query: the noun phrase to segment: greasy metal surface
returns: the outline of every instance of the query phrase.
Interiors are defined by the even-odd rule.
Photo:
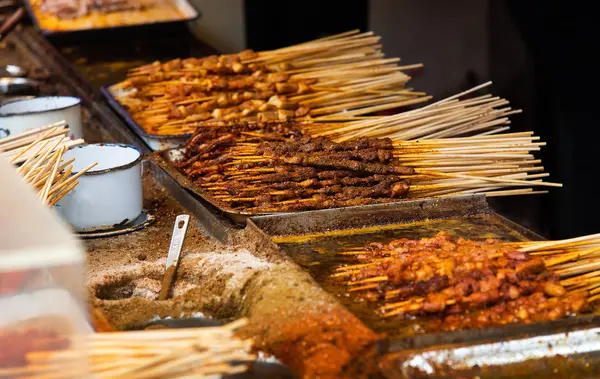
[[[0,66],[5,67],[8,65],[14,65],[19,66],[24,70],[28,72],[35,70],[39,68],[45,67],[45,63],[32,55],[25,45],[21,43],[19,35],[24,27],[19,26],[0,43]],[[45,82],[46,85],[39,87],[35,94],[50,95],[59,95],[68,94],[69,89],[62,82],[60,77],[51,73],[50,77]],[[0,93],[0,101],[6,102],[18,99],[22,96],[5,96]]]
[[[432,219],[444,219],[452,217],[466,217],[486,213],[492,213],[483,195],[465,195],[452,197],[405,201],[393,203],[311,211],[296,213],[278,214],[252,217],[252,221],[268,234],[273,236],[304,235],[315,233],[319,235],[327,231],[363,228],[396,223],[400,221],[407,222],[426,221]],[[493,212],[493,217],[510,229],[530,240],[539,240],[544,238],[529,230]]]
[[[321,233],[332,230],[358,228],[393,223],[399,220],[408,221],[416,221],[434,218],[446,218],[452,216],[458,217],[471,215],[489,211],[488,205],[483,195],[465,195],[456,197],[406,201],[394,203],[330,209],[274,215],[258,216],[252,217],[253,222],[268,234],[274,236],[295,235],[317,233]]]
[[[433,349],[406,348],[389,354],[380,361],[381,370],[388,378],[417,378],[434,376],[438,378],[473,377],[498,378],[504,377],[521,378],[557,377],[561,378],[596,377],[600,374],[600,331],[598,317],[589,318],[589,323],[597,327],[592,328],[580,322],[576,325],[571,325],[570,332],[549,334],[538,332],[536,336],[518,338],[502,341],[493,341],[478,343],[447,345]],[[572,320],[562,320],[572,324]]]

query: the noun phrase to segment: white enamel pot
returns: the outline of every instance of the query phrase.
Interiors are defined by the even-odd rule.
[[[50,97],[40,97],[11,101],[0,105],[0,136],[12,135],[16,135],[28,130],[37,128],[61,121],[66,121],[70,128],[70,132],[69,136],[76,139],[83,138],[81,119],[81,101],[79,98],[66,96],[54,96]]]
[[[142,213],[142,152],[134,146],[119,144],[106,143],[79,146],[73,147],[64,154],[63,159],[66,161],[74,158],[73,167],[73,174],[95,162],[99,162],[96,166],[79,177],[79,184],[62,199],[57,204],[58,211],[67,222],[78,232],[106,230],[121,225],[125,225],[135,220]]]

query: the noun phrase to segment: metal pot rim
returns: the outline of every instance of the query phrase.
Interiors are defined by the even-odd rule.
[[[58,111],[63,110],[77,106],[81,105],[81,99],[77,97],[71,96],[43,96],[30,99],[20,99],[6,102],[0,105],[0,118],[5,118],[19,116],[25,116],[35,114]],[[19,102],[30,101],[40,99],[54,99],[56,98],[68,98],[76,100],[74,104],[58,107],[53,109],[37,110],[24,112],[20,112],[2,113],[2,107]]]
[[[117,171],[125,170],[130,168],[140,163],[143,159],[143,153],[141,149],[133,145],[124,144],[118,143],[98,143],[94,144],[90,144],[71,147],[69,150],[84,148],[88,146],[109,146],[127,148],[131,148],[137,151],[139,155],[136,159],[131,162],[118,166],[100,170],[94,171],[88,171],[83,174],[83,176],[88,176],[99,175]],[[72,174],[77,174],[78,172],[72,172]]]

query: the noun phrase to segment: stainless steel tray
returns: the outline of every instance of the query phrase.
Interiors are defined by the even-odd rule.
[[[376,332],[385,333],[393,337],[403,337],[416,336],[433,331],[413,321],[399,318],[383,319],[374,311],[378,304],[367,302],[356,302],[353,297],[347,297],[346,287],[330,276],[338,266],[348,262],[349,258],[338,253],[376,241],[386,243],[393,239],[404,238],[416,239],[433,236],[442,229],[462,238],[478,239],[495,238],[510,241],[538,240],[543,238],[493,212],[482,195],[471,195],[452,198],[420,200],[342,209],[319,210],[293,214],[254,217],[249,221],[266,234],[290,257],[314,278],[324,289],[337,297],[339,301]]]
[[[408,224],[420,221],[451,219],[449,218],[465,219],[469,217],[484,214],[488,214],[508,229],[516,232],[527,240],[539,240],[544,238],[535,233],[509,220],[494,212],[489,206],[484,195],[480,194],[440,198],[434,198],[418,200],[408,200],[399,202],[352,207],[329,209],[273,215],[254,216],[250,219],[254,224],[270,236],[279,237],[313,234],[321,234],[331,231],[353,229],[358,229],[391,224]]]
[[[484,196],[473,195],[453,198],[423,200],[377,205],[355,209],[330,209],[292,214],[252,217],[248,223],[271,237],[284,253],[310,273],[314,279],[373,330],[387,335],[387,349],[379,363],[382,374],[391,378],[440,377],[536,377],[542,371],[551,376],[558,372],[569,378],[568,366],[577,367],[577,377],[600,377],[600,361],[592,361],[594,357],[600,357],[600,328],[600,317],[592,314],[549,322],[450,332],[440,332],[415,329],[419,323],[413,320],[383,320],[375,314],[372,306],[356,302],[346,296],[344,286],[330,279],[331,270],[344,261],[336,252],[371,241],[384,241],[399,238],[419,238],[433,235],[441,229],[466,238],[497,238],[508,241],[539,240],[544,238],[499,215],[489,208]]]
[[[463,332],[464,336],[431,336],[411,341],[393,341],[388,348],[388,352],[379,362],[380,372],[388,378],[477,378],[559,378],[600,378],[600,316],[586,316],[556,321],[548,325],[524,325],[491,329],[482,332],[480,340],[464,342],[469,339],[469,332]]]
[[[76,37],[93,39],[96,36],[110,32],[116,35],[123,32],[129,33],[133,30],[139,30],[143,32],[157,29],[158,28],[166,28],[198,19],[202,14],[192,6],[188,0],[172,0],[173,4],[178,10],[182,16],[177,19],[162,21],[157,21],[150,19],[144,22],[132,23],[115,26],[94,28],[95,27],[79,27],[71,29],[56,30],[51,28],[45,23],[38,18],[38,12],[33,4],[31,0],[24,0],[24,4],[36,28],[47,37],[70,38]]]

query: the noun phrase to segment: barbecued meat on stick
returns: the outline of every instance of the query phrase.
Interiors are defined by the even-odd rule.
[[[230,74],[253,73],[259,71],[274,72],[283,71],[289,68],[289,65],[270,65],[266,66],[262,64],[252,63],[246,64],[241,61],[255,58],[259,55],[251,50],[244,50],[237,54],[213,55],[201,58],[176,59],[162,63],[158,61],[148,65],[139,67],[129,72],[130,76],[148,75],[158,73],[181,72],[191,75],[204,76],[212,74]]]
[[[272,143],[266,142],[260,145],[258,149],[259,154],[268,153],[274,155],[292,155],[296,153],[309,153],[326,151],[327,152],[352,151],[360,151],[368,149],[385,150],[393,150],[394,146],[392,140],[388,138],[359,138],[355,140],[337,143],[322,137],[304,137],[297,140],[285,143]]]
[[[340,144],[332,143],[323,138],[300,138],[292,124],[263,123],[259,124],[246,123],[235,128],[227,124],[216,124],[214,128],[199,131],[186,143],[185,158],[178,166],[184,173],[211,192],[214,197],[238,209],[251,209],[262,212],[315,209],[389,202],[406,196],[410,186],[404,175],[413,173],[412,169],[398,166],[392,154],[393,147],[390,140],[376,140],[364,139]],[[282,141],[268,133],[275,130],[292,138]]]
[[[384,58],[378,43],[379,38],[364,33],[322,41],[318,40],[272,51],[259,53],[249,50],[234,54],[199,58],[177,59],[162,63],[156,62],[130,70],[126,79],[110,88],[117,94],[117,99],[132,115],[133,119],[151,134],[168,135],[190,133],[205,121],[215,120],[255,121],[320,118],[330,115],[338,116],[330,122],[339,122],[382,110],[417,104],[428,100],[423,92],[415,92],[404,86],[411,78],[401,70],[420,67],[420,65],[398,66],[399,58]],[[341,112],[351,112],[346,116]],[[118,2],[127,0],[109,0]]]
[[[363,263],[339,268],[333,276],[345,279],[353,292],[368,291],[359,296],[372,300],[381,299],[396,301],[383,306],[379,309],[385,317],[400,315],[441,315],[442,329],[454,330],[463,328],[482,327],[518,322],[547,321],[584,311],[587,305],[587,291],[568,291],[560,280],[559,272],[549,267],[557,263],[547,254],[537,256],[518,250],[515,244],[507,244],[497,240],[479,242],[461,239],[454,240],[446,232],[440,232],[435,237],[416,240],[401,239],[392,241],[386,245],[375,243],[367,245],[364,250],[353,253]]]
[[[562,296],[550,297],[541,292],[536,292],[530,295],[518,297],[517,299],[499,303],[490,307],[470,312],[451,314],[443,319],[440,324],[442,330],[448,330],[450,331],[469,328],[482,328],[492,326],[497,326],[525,322],[537,322],[550,321],[562,318],[582,312],[586,307],[586,296],[584,292],[569,293]]]
[[[388,174],[409,175],[414,173],[413,169],[409,167],[395,166],[376,163],[367,163],[349,159],[340,159],[334,155],[331,157],[313,157],[306,154],[297,154],[290,157],[273,157],[287,164],[325,168],[333,168],[358,172],[362,172],[372,174]]]

